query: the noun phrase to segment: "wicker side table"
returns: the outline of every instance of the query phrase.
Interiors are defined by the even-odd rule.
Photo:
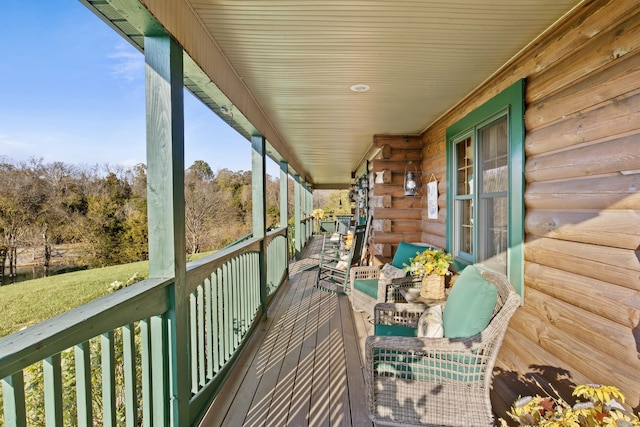
[[[408,303],[419,303],[426,304],[429,306],[444,304],[446,301],[446,297],[448,293],[449,289],[445,289],[445,299],[427,299],[423,298],[420,294],[421,288],[401,288],[399,291]]]

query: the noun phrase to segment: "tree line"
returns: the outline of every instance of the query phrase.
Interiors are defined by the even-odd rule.
[[[58,245],[74,245],[82,265],[92,268],[144,260],[148,259],[146,176],[146,165],[140,164],[130,167],[107,165],[73,165],[62,162],[45,163],[42,159],[34,158],[24,162],[13,162],[6,158],[0,158],[0,283],[5,272],[14,277],[19,252],[31,251],[33,260],[48,269],[52,262],[53,249]],[[251,232],[252,220],[252,199],[251,172],[222,169],[214,173],[205,161],[199,160],[185,170],[185,209],[187,250],[191,254],[219,249]],[[279,220],[279,179],[266,176],[267,226],[275,226]]]

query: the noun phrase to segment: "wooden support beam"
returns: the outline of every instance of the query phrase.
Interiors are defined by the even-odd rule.
[[[263,315],[266,315],[267,305],[266,299],[267,295],[266,285],[267,281],[267,273],[266,250],[264,237],[266,236],[266,158],[265,156],[266,144],[264,137],[260,136],[252,136],[251,142],[252,144],[252,208],[253,236],[262,239],[260,243],[259,262],[260,302]]]
[[[301,178],[299,175],[295,175],[294,178],[294,230],[295,256],[298,260],[302,249],[301,240],[302,242],[301,235],[302,231],[301,220]]]
[[[288,163],[283,160],[280,164],[280,226],[283,227],[287,226],[288,222]]]
[[[259,238],[264,238],[266,231],[266,184],[265,180],[266,168],[265,145],[265,139],[261,136],[253,136],[251,141],[252,143],[252,204],[253,236]]]
[[[175,277],[175,285],[171,290],[171,306],[166,317],[152,319],[153,407],[153,425],[187,426],[189,421],[189,375],[190,365],[188,358],[188,298],[186,294],[186,262],[184,180],[184,151],[183,50],[170,36],[146,36],[144,41],[146,70],[147,183],[149,254],[149,277]],[[167,347],[172,354],[166,354]]]

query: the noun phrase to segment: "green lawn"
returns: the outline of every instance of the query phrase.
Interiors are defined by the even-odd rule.
[[[145,278],[148,276],[148,261],[132,263],[89,270],[79,271],[26,281],[0,287],[0,337],[16,332],[24,328],[35,324],[108,294],[110,284],[116,280],[125,282],[136,273]]]
[[[21,282],[14,284],[0,287],[0,337],[11,334],[108,294],[110,284],[117,280],[124,283],[136,273],[143,278],[148,277],[148,261],[139,262],[88,270],[84,270]],[[210,252],[189,258],[192,260],[210,254]]]

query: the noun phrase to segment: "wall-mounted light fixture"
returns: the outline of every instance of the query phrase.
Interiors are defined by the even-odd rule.
[[[355,202],[357,200],[358,196],[359,189],[357,185],[354,184],[350,189],[349,192],[349,199],[351,202]]]
[[[232,107],[220,106],[220,108],[219,109],[222,114],[229,116],[229,124],[233,124],[233,116],[234,118]],[[222,119],[225,121],[227,120]]]
[[[407,196],[416,196],[418,193],[418,175],[417,166],[413,165],[412,161],[408,161],[405,166],[404,183],[404,194]]]

